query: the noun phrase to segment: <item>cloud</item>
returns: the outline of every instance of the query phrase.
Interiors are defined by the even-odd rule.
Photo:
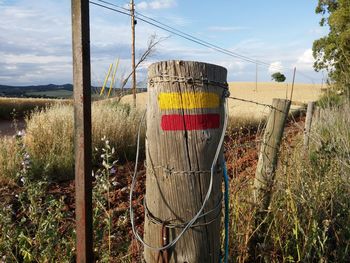
[[[272,63],[271,63],[268,69],[268,71],[271,75],[272,74],[276,72],[280,72],[283,71],[283,66],[281,61],[277,61]]]
[[[154,9],[152,10],[167,9],[176,6],[176,1],[174,0],[156,0],[148,2],[144,1],[143,1],[137,4],[135,8],[138,10],[143,10]]]
[[[312,49],[311,48],[306,50],[298,57],[297,61],[294,66],[299,70],[302,70],[309,71],[313,70],[313,66],[314,62],[315,61],[312,53]]]
[[[297,64],[310,64],[314,62],[313,53],[312,55],[312,50],[311,48],[306,50],[305,50],[303,54],[300,56],[298,58]]]
[[[248,27],[236,26],[212,26],[208,27],[209,32],[210,31],[223,32],[238,31],[248,29]]]
[[[330,30],[324,27],[314,27],[316,28],[311,28],[309,31],[309,33],[317,36],[322,36],[326,35],[329,31]]]
[[[72,82],[72,62],[70,1],[25,0],[7,1],[1,1],[0,16],[2,20],[0,24],[0,84],[14,85],[19,84],[39,84]],[[93,86],[102,82],[110,63],[114,62],[116,58],[121,58],[118,71],[120,75],[129,73],[131,69],[130,51],[131,45],[130,18],[102,8],[91,5],[90,14],[91,64]],[[146,77],[146,71],[149,64],[161,60],[177,59],[202,61],[225,66],[228,70],[228,80],[255,81],[255,64],[244,62],[179,38],[175,36],[167,39],[157,46],[155,54],[146,61],[138,71],[138,81]],[[266,43],[265,39],[249,38],[235,42],[224,48],[263,61],[272,61],[268,71],[276,72],[275,67],[285,65],[287,69],[295,64],[300,71],[305,70],[309,74],[312,70],[312,63],[310,55],[310,50],[293,48],[288,49],[282,48],[276,43]],[[178,4],[176,0],[140,0],[138,8],[149,11],[153,17],[160,20],[164,18],[166,24],[173,25],[186,25],[186,32],[192,25],[193,17],[184,18],[178,13],[168,9],[168,15],[157,10],[174,7]],[[161,38],[170,35],[160,30],[140,22],[136,28],[136,53],[138,58],[146,47],[149,36],[155,33]],[[214,25],[206,29],[214,31],[226,32],[247,29],[239,26],[232,26],[222,27]],[[266,67],[259,66],[259,80],[271,80]],[[285,74],[290,74],[286,68]],[[219,39],[215,38],[214,43]],[[206,34],[203,39],[207,38]]]

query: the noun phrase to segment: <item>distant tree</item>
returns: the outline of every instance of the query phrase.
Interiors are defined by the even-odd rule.
[[[273,80],[277,82],[284,82],[286,79],[285,75],[279,72],[277,72],[271,75],[272,79]]]
[[[328,27],[329,34],[313,42],[313,55],[316,60],[314,64],[315,71],[327,70],[331,82],[338,84],[337,86],[348,92],[348,96],[350,96],[350,0],[319,0],[315,12],[322,15],[320,22],[321,27]]]

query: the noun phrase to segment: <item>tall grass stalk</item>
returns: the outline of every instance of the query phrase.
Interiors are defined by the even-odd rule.
[[[34,173],[54,179],[65,180],[73,177],[74,153],[73,133],[74,135],[73,120],[73,107],[68,105],[55,105],[51,107],[35,111],[30,117],[26,119],[27,126],[25,139],[24,140],[33,161],[33,169],[38,170]],[[137,124],[140,118],[139,112],[127,106],[109,103],[101,103],[92,105],[92,144],[94,149],[103,149],[104,145],[101,139],[105,137],[109,140],[111,147],[115,148],[116,153],[119,159],[132,159],[134,155],[137,129]],[[96,167],[101,160],[100,156],[101,154],[100,150],[96,150],[94,153],[93,163]]]
[[[309,152],[304,153],[302,143],[302,133],[291,142],[284,143],[281,150],[279,164],[276,174],[276,183],[274,187],[274,193],[265,222],[268,226],[264,240],[256,248],[259,252],[257,258],[252,258],[248,244],[254,230],[254,220],[251,216],[254,212],[255,208],[251,200],[253,175],[244,178],[235,176],[231,184],[231,235],[232,245],[230,253],[233,262],[346,262],[350,257],[350,144],[350,108],[348,104],[338,107],[323,109],[320,118],[316,119],[312,128]]]

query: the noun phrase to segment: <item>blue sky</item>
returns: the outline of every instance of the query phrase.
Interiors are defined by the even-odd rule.
[[[296,82],[321,82],[322,74],[314,72],[312,68],[313,61],[311,49],[313,41],[325,35],[327,31],[319,26],[320,17],[313,12],[318,0],[307,1],[303,0],[254,0],[189,1],[181,0],[135,0],[137,11],[199,38],[229,50],[274,65],[272,66],[258,66],[258,81],[269,81],[274,66],[283,66],[287,81],[291,81],[292,67],[297,66]],[[0,76],[0,84],[21,85],[55,83],[59,84],[72,83],[71,32],[70,0],[64,0],[0,0]],[[255,81],[255,65],[211,50],[168,33],[139,21],[136,27],[136,54],[140,55],[147,45],[149,37],[154,33],[159,37],[168,37],[156,48],[156,52],[138,69],[138,81],[145,81],[147,66],[155,61],[173,59],[194,60],[218,64],[228,68],[228,81]],[[92,80],[94,85],[101,85],[109,65],[118,57],[120,61],[119,78],[130,72],[130,17],[90,5]],[[106,0],[121,6],[128,7],[128,0]],[[305,78],[305,74],[311,78]]]

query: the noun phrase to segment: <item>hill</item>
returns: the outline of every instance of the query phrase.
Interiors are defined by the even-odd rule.
[[[7,97],[39,97],[56,98],[58,97],[63,98],[72,97],[73,85],[71,84],[65,84],[61,85],[51,84],[46,85],[38,85],[22,86],[18,86],[0,85],[0,96]]]

